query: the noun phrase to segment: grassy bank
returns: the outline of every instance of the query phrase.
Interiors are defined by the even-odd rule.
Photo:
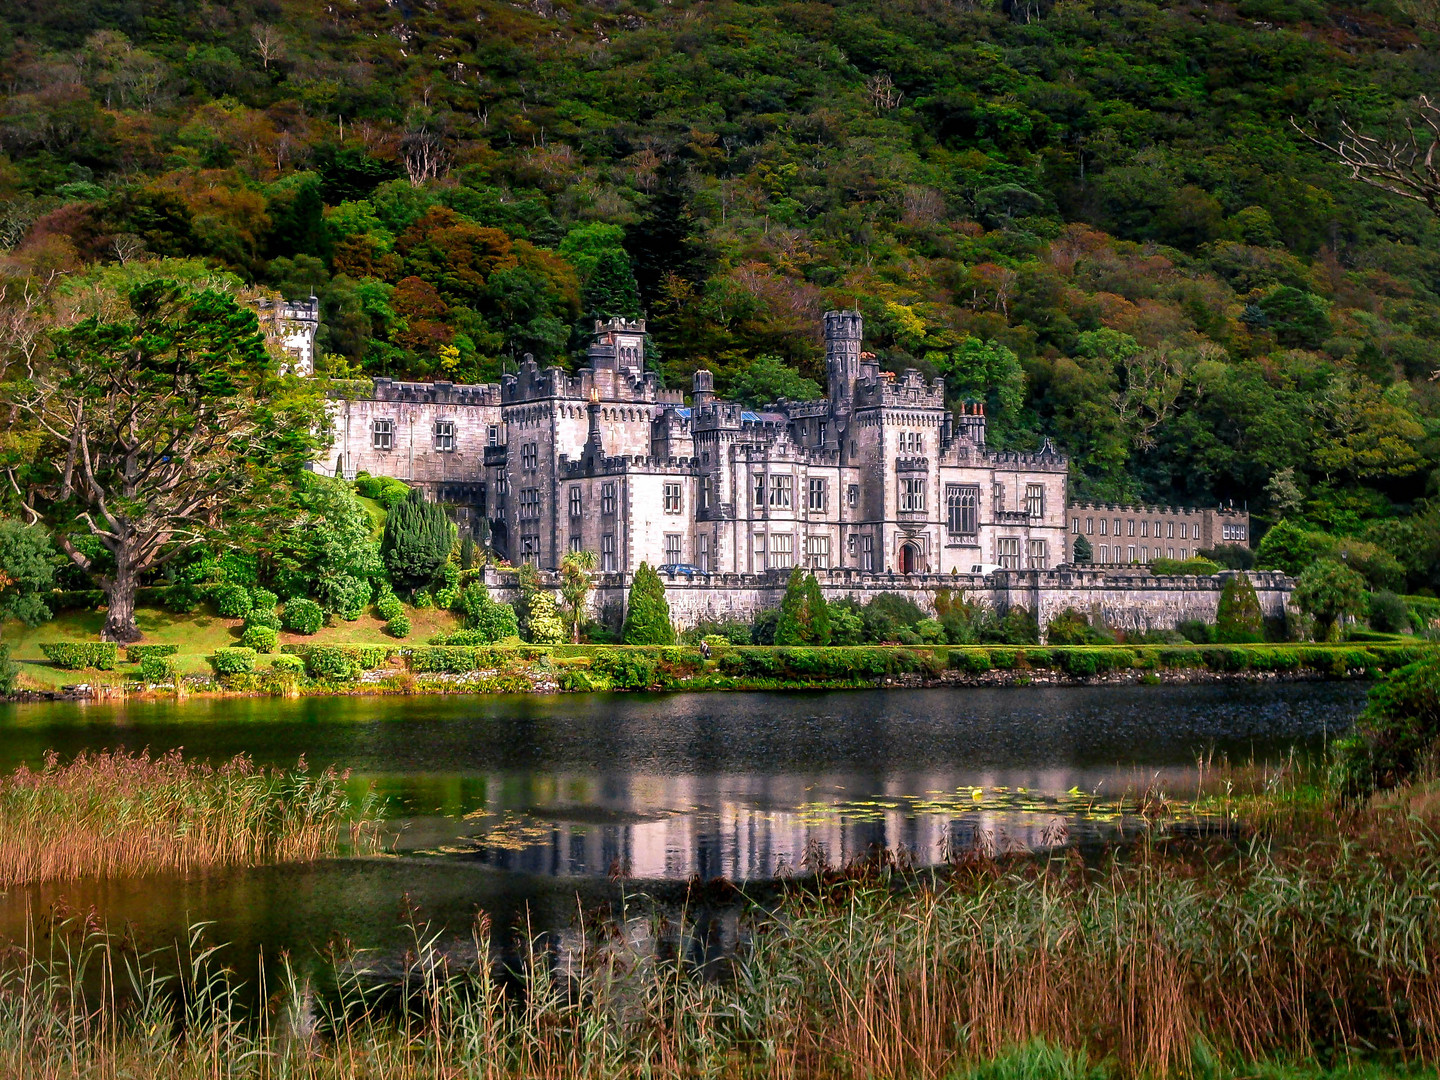
[[[884,858],[796,882],[775,909],[752,911],[739,953],[722,977],[703,976],[687,959],[692,928],[655,918],[620,931],[611,920],[586,918],[562,944],[535,943],[507,975],[472,958],[490,956],[487,919],[476,922],[473,945],[417,938],[398,969],[359,958],[336,965],[334,993],[303,983],[267,988],[265,1015],[251,1018],[236,1006],[238,978],[215,959],[188,964],[177,987],[125,971],[104,940],[18,952],[0,991],[0,1070],[34,1078],[198,1076],[428,1078],[922,1078],[1299,1077],[1432,1075],[1440,1050],[1440,836],[1423,799],[1402,798],[1348,815],[1269,785],[1243,805],[1268,807],[1266,834],[1231,842],[1150,845],[1091,864],[1070,853],[1043,862],[961,853],[944,870],[915,874]],[[85,1006],[72,992],[88,964],[90,980],[123,992]]]
[[[366,827],[369,806],[354,812],[341,777],[330,769],[315,775],[304,769],[266,771],[239,757],[218,768],[183,760],[178,752],[156,758],[119,753],[83,754],[64,766],[51,757],[39,772],[23,768],[0,781],[0,888],[86,876],[117,876],[285,861],[303,861],[333,855],[345,844],[364,849],[374,844],[372,831]]]

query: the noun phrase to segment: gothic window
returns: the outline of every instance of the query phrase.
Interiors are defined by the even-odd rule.
[[[392,449],[394,428],[392,419],[377,419],[372,422],[372,447],[377,450],[388,451]]]
[[[1048,563],[1047,544],[1045,540],[1029,540],[1028,545],[1028,569],[1048,569]]]
[[[1149,533],[1149,523],[1143,520],[1139,523],[1140,531],[1139,535],[1142,537],[1148,537]]]
[[[1020,569],[1020,539],[1016,537],[1002,537],[997,539],[997,545],[998,565],[1004,569]]]
[[[925,480],[921,478],[902,478],[900,482],[900,512],[920,512],[925,510]]]
[[[1099,535],[1103,536],[1108,535],[1108,519],[1102,518],[1099,521]]]
[[[1175,536],[1175,524],[1171,522],[1167,524],[1167,539],[1174,538]]]
[[[820,569],[828,568],[830,564],[830,538],[826,536],[811,536],[806,539],[806,563],[809,568]]]
[[[820,422],[817,427],[817,444],[823,446],[827,438],[828,431],[826,422]]]
[[[601,571],[611,573],[616,570],[615,549],[615,538],[613,534],[606,534],[601,537]]]
[[[569,491],[568,503],[569,507],[569,516],[573,519],[580,519],[583,515],[583,497],[581,489],[578,485],[572,485]]]
[[[861,569],[867,571],[873,571],[874,567],[873,536],[867,534],[860,537],[860,557]]]
[[[1027,484],[1026,493],[1026,507],[1027,515],[1032,519],[1041,519],[1044,515],[1044,488],[1042,484]]]
[[[537,559],[539,552],[539,534],[521,534],[521,557],[523,562],[533,562]]]
[[[1005,506],[1005,488],[1003,483],[996,482],[993,487],[993,508],[996,515],[1003,513]]]
[[[777,508],[788,509],[792,507],[793,485],[794,477],[786,474],[776,474],[771,476],[770,497],[770,505]]]
[[[1078,535],[1080,531],[1080,519],[1077,517],[1072,518],[1071,528],[1072,534]]]
[[[947,485],[946,507],[947,531],[951,536],[975,536],[978,532],[978,512],[979,490],[978,486]]]
[[[663,490],[663,504],[664,512],[668,514],[680,514],[682,507],[682,498],[681,485],[677,483],[665,482]]]
[[[1135,545],[1128,545],[1128,552],[1127,561],[1134,564],[1137,560],[1137,550]]]
[[[569,544],[569,552],[579,554],[583,549],[583,542],[581,534],[575,534],[570,537]]]
[[[1094,532],[1094,517],[1086,517],[1086,534],[1091,536]],[[1102,530],[1103,534],[1104,519],[1101,520]]]
[[[696,537],[696,556],[699,569],[705,573],[711,572],[710,551],[710,534],[702,533]]]
[[[1099,548],[1099,562],[1103,564],[1108,563],[1109,559],[1109,549],[1108,545],[1101,544]]]
[[[534,470],[538,468],[538,448],[537,444],[532,442],[523,445],[521,454],[522,464],[522,468],[526,470]]]
[[[604,482],[601,486],[601,514],[613,516],[616,512],[616,491],[614,482]]]
[[[765,504],[765,479],[763,474],[757,473],[754,477],[754,493],[753,506],[756,511],[762,510]]]
[[[704,510],[709,508],[712,482],[712,478],[709,474],[705,474],[700,477],[698,500],[699,509]]]
[[[812,512],[824,512],[826,508],[826,483],[825,479],[811,478],[808,482],[808,509]]]
[[[524,519],[540,517],[540,492],[538,488],[522,488],[519,493],[519,517]]]
[[[850,508],[854,508],[858,506],[859,496],[859,485],[852,484],[847,487],[847,504]]]
[[[1129,519],[1127,523],[1128,527],[1128,535],[1132,537],[1136,535],[1136,523],[1134,519]]]
[[[440,452],[452,452],[455,448],[455,426],[453,421],[441,420],[434,423],[434,439],[435,449]]]

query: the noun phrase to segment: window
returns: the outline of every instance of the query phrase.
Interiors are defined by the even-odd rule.
[[[666,482],[663,489],[664,512],[668,514],[677,514],[681,512],[682,505],[681,484]]]
[[[1101,544],[1099,548],[1099,561],[1101,564],[1108,563],[1109,559],[1109,549],[1108,545]]]
[[[1242,524],[1226,524],[1222,526],[1222,539],[1229,541],[1246,541],[1246,526]]]
[[[1117,518],[1113,520],[1113,535],[1117,536],[1117,537],[1121,535],[1121,520]]]
[[[1186,539],[1188,534],[1188,527],[1186,523],[1181,523],[1179,529],[1179,537],[1182,539]]]
[[[1136,562],[1136,547],[1133,545],[1128,545],[1128,562],[1132,563]]]
[[[494,424],[488,425],[487,436],[487,445],[492,446],[496,446],[500,445],[500,425]]]
[[[1028,569],[1048,569],[1048,563],[1047,544],[1045,540],[1029,540],[1028,545]]]
[[[806,565],[813,569],[819,569],[828,568],[830,564],[830,538],[826,536],[811,536],[806,539]]]
[[[1134,519],[1130,519],[1128,522],[1128,535],[1132,537],[1136,535],[1136,523]]]
[[[817,431],[817,443],[822,446],[826,442],[828,431],[826,423],[822,421],[818,424]]]
[[[754,482],[753,486],[754,492],[753,506],[756,511],[763,510],[765,503],[765,479],[763,474],[756,473],[754,477]]]
[[[1149,533],[1148,528],[1148,522],[1142,520],[1139,524],[1140,530],[1139,535],[1142,537],[1148,537]]]
[[[1157,539],[1161,538],[1163,534],[1162,522],[1156,521],[1153,527],[1153,537]]]
[[[1167,557],[1172,560],[1176,559],[1175,558],[1175,548],[1170,546],[1167,550]]]
[[[442,420],[434,423],[434,442],[435,450],[441,452],[453,452],[455,448],[455,426],[453,421]]]
[[[826,508],[827,498],[826,499],[827,487],[825,479],[810,478],[808,482],[808,493],[807,504],[810,512],[824,512]]]
[[[790,569],[793,565],[793,536],[789,534],[777,534],[771,536],[772,556],[772,567],[779,569]]]
[[[1004,487],[1003,483],[996,482],[993,487],[993,511],[998,515],[1004,511]]]
[[[1080,519],[1077,517],[1072,519],[1072,534],[1079,534],[1080,530]]]
[[[1099,534],[1103,536],[1108,534],[1108,519],[1101,518],[1099,522]]]
[[[1179,557],[1182,561],[1188,558],[1188,549],[1182,546],[1179,550]]]
[[[1167,538],[1175,538],[1175,524],[1171,522],[1167,524]]]
[[[540,514],[540,492],[538,488],[521,488],[519,494],[518,514],[521,519],[539,518]]]
[[[947,531],[951,536],[975,536],[978,532],[978,512],[979,486],[947,485],[946,493]]]
[[[752,569],[756,572],[762,572],[766,567],[766,535],[762,532],[753,533],[752,547]]]
[[[582,541],[582,536],[578,534],[570,536],[569,545],[569,552],[578,554],[583,550]]]
[[[794,480],[793,476],[776,474],[771,476],[770,493],[770,503],[772,507],[788,509],[792,506],[793,486]]]
[[[700,570],[705,573],[711,573],[710,534],[702,533],[696,537],[696,559]]]
[[[709,509],[711,498],[712,477],[708,474],[704,474],[700,478],[698,498],[699,506],[699,510]]]
[[[579,485],[572,485],[569,491],[568,501],[569,511],[569,517],[572,519],[580,519],[583,515],[583,497],[581,489]]]
[[[533,562],[538,557],[539,549],[539,534],[521,534],[521,557],[523,562]]]
[[[613,534],[606,534],[601,537],[601,571],[608,573],[614,572],[616,568],[615,561],[615,538]]]
[[[601,486],[601,514],[613,516],[616,512],[616,491],[614,482],[604,482]]]
[[[1020,539],[1016,537],[1002,537],[997,540],[998,565],[1002,568],[1009,569],[1019,569],[1021,565],[1020,560]]]
[[[854,508],[858,506],[859,496],[859,485],[848,485],[847,492],[847,504],[850,508]]]
[[[867,571],[873,571],[874,567],[873,544],[873,536],[864,534],[860,539],[860,559],[861,569]]]
[[[1042,484],[1027,484],[1026,493],[1026,511],[1028,516],[1033,519],[1044,518],[1044,488]]]
[[[392,449],[393,437],[393,421],[389,419],[377,419],[372,422],[372,445],[374,449],[388,451]]]
[[[522,469],[529,470],[534,470],[538,468],[538,448],[537,443],[525,443],[522,447],[521,459]]]
[[[682,535],[677,533],[668,533],[664,535],[665,553],[665,560],[667,564],[677,564],[682,562]]]
[[[1150,548],[1146,545],[1141,545],[1141,562],[1148,563],[1150,559]]]
[[[900,512],[919,512],[925,510],[925,491],[926,481],[922,478],[902,478],[900,482]]]

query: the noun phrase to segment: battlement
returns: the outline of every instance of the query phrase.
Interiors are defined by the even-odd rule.
[[[872,379],[866,379],[857,383],[855,389],[855,408],[898,407],[944,409],[944,380],[938,378],[928,383],[917,369],[910,368],[898,377],[886,372],[880,372]]]
[[[605,456],[596,460],[572,459],[567,455],[561,454],[558,460],[558,475],[561,480],[571,480],[603,475],[608,476],[628,474],[693,476],[698,468],[698,460],[692,457],[680,457],[660,458],[647,455],[627,455]]]
[[[461,384],[442,381],[430,382],[403,382],[384,377],[377,377],[372,380],[371,395],[375,401],[403,403],[483,406],[498,406],[501,402],[500,386],[494,384]]]
[[[683,406],[682,391],[661,389],[658,374],[649,371],[584,368],[572,375],[557,366],[541,368],[528,354],[517,372],[503,375],[499,386],[503,404],[523,403],[552,399],[588,402],[594,400],[609,402],[653,404]]]

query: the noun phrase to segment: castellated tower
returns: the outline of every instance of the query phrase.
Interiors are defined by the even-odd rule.
[[[858,310],[843,311],[827,311],[824,316],[828,394],[835,412],[849,412],[856,382],[859,376],[860,352],[863,330],[863,318]]]

